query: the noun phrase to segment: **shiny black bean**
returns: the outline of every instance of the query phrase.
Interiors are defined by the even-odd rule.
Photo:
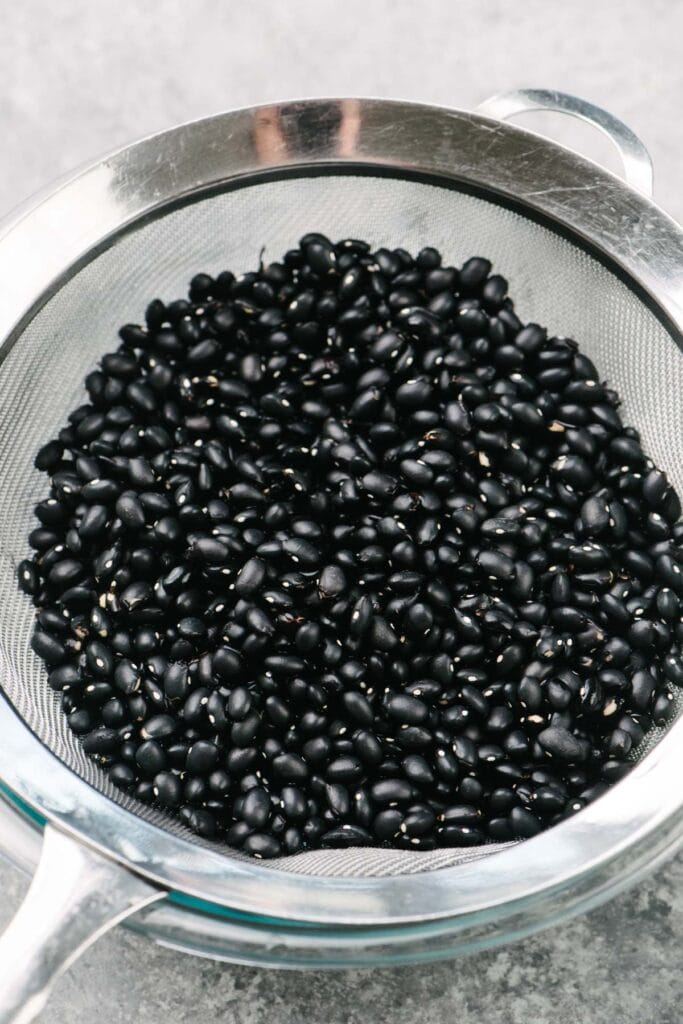
[[[403,816],[401,812],[395,809],[388,809],[379,812],[374,819],[372,825],[373,834],[381,841],[388,841],[397,836],[403,823]]]
[[[541,831],[542,827],[541,823],[537,817],[529,811],[521,807],[514,807],[510,813],[509,820],[513,834],[521,838],[528,838],[537,834]]]
[[[243,597],[252,595],[258,591],[262,584],[266,573],[266,566],[262,559],[254,556],[243,565],[238,574],[234,584],[236,593]],[[227,548],[225,548],[225,555],[222,560],[225,561],[228,553]]]
[[[665,725],[671,720],[675,713],[676,707],[673,694],[669,689],[659,693],[654,702],[652,710],[652,717],[655,724],[661,727]]]
[[[424,702],[417,698],[412,696],[399,694],[390,698],[387,702],[387,711],[389,716],[399,722],[409,725],[419,725],[426,721],[428,714],[428,709]]]
[[[538,740],[545,751],[552,757],[563,761],[574,762],[586,760],[587,752],[585,744],[566,729],[558,726],[552,726],[539,733]]]
[[[51,491],[36,509],[40,525],[29,536],[34,555],[18,566],[18,582],[39,608],[32,646],[49,667],[48,685],[61,694],[69,724],[122,789],[175,813],[193,830],[262,858],[317,848],[382,843],[418,850],[526,838],[597,797],[623,774],[650,725],[669,722],[683,678],[680,500],[664,473],[644,456],[637,433],[620,421],[617,396],[574,342],[518,320],[503,279],[479,256],[455,271],[430,246],[411,254],[310,233],[281,260],[240,276],[196,274],[187,300],[148,305],[145,327],[124,326],[121,345],[85,381],[89,399],[35,458],[51,478]]]
[[[326,598],[333,598],[337,597],[344,592],[347,584],[345,575],[342,569],[337,565],[328,565],[320,573],[318,584],[318,590],[321,597]]]
[[[480,552],[477,561],[482,571],[489,579],[504,580],[510,580],[514,578],[515,574],[515,564],[513,560],[501,551],[497,550],[484,550]]]
[[[104,727],[100,727],[84,736],[81,742],[85,752],[94,755],[106,755],[115,753],[119,746],[120,742],[117,730]],[[139,758],[137,763],[141,764]]]
[[[356,691],[349,691],[343,695],[342,700],[345,708],[350,717],[360,725],[366,727],[372,725],[374,718],[372,706],[365,696],[361,693]]]
[[[645,711],[649,705],[656,687],[656,680],[649,671],[641,670],[634,673],[631,680],[630,694],[632,703],[635,708],[640,711]]]
[[[438,837],[441,844],[447,847],[458,847],[477,846],[482,844],[485,840],[484,834],[478,830],[469,826],[449,825],[445,825],[438,829]]]
[[[412,754],[405,757],[401,763],[404,773],[409,781],[414,784],[420,786],[429,786],[433,784],[435,780],[434,774],[427,760],[422,756],[418,754]]]
[[[308,776],[308,769],[304,760],[298,755],[291,753],[285,753],[277,756],[273,759],[272,766],[273,771],[276,777],[284,781],[296,783],[301,783],[305,782]]]
[[[544,345],[547,338],[547,334],[545,329],[536,324],[527,324],[517,335],[515,339],[516,346],[523,352],[528,355],[536,354]]]
[[[140,732],[143,739],[152,739],[162,741],[169,739],[176,731],[176,721],[171,715],[165,714],[160,714],[146,720]]]
[[[272,812],[272,802],[270,796],[265,789],[256,786],[248,791],[242,800],[240,813],[242,818],[252,829],[259,830],[264,828],[267,824]]]
[[[354,824],[346,823],[326,832],[321,838],[322,846],[339,847],[340,848],[373,845],[373,838],[371,833],[366,829]]]
[[[166,755],[162,747],[156,740],[149,739],[141,743],[136,752],[134,760],[146,777],[152,778],[160,772],[165,770],[167,762]]]
[[[174,773],[167,771],[161,771],[153,778],[154,794],[156,799],[160,805],[166,808],[173,809],[178,808],[182,802],[183,794],[183,788],[180,778]]]
[[[409,809],[403,821],[400,831],[404,833],[411,838],[424,836],[432,832],[436,822],[436,814],[428,805],[420,805]]]
[[[414,791],[413,787],[408,781],[398,778],[394,779],[384,779],[374,784],[371,788],[371,795],[373,800],[381,806],[393,805],[407,802],[412,798]]]

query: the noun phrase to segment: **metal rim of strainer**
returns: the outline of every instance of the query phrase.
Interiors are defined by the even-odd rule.
[[[240,110],[184,125],[134,144],[89,167],[18,215],[0,233],[0,280],[13,283],[0,294],[0,362],[43,303],[87,261],[141,222],[210,192],[253,183],[263,174],[343,173],[353,171],[424,177],[439,185],[471,189],[495,201],[510,203],[574,239],[622,274],[665,321],[676,338],[683,327],[683,231],[650,200],[609,172],[540,136],[477,114],[386,100],[315,100]],[[677,721],[657,746],[612,790],[572,818],[533,839],[474,862],[406,876],[358,878],[301,876],[224,856],[168,834],[117,805],[72,772],[38,740],[0,692],[0,780],[12,800],[164,888],[221,906],[278,919],[336,925],[375,926],[513,913],[586,901],[592,893],[613,891],[683,841],[683,795],[677,782],[683,772],[683,721]],[[319,129],[332,104],[356,119],[354,143],[342,146]],[[253,125],[262,118],[277,118],[280,136],[266,154],[254,150]]]

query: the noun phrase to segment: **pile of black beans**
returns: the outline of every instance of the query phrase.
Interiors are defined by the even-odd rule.
[[[47,665],[49,685],[61,694],[69,725],[114,783],[138,799],[176,813],[195,832],[264,858],[313,848],[382,845],[410,849],[461,846],[532,836],[595,799],[630,769],[630,756],[652,724],[664,725],[674,712],[672,687],[683,682],[680,501],[666,477],[642,451],[637,431],[621,422],[618,399],[574,341],[519,321],[503,279],[483,257],[445,267],[438,251],[371,250],[365,242],[309,235],[281,260],[242,275],[195,276],[187,300],[150,302],[143,325],[124,325],[120,344],[86,379],[88,398],[35,459],[51,477],[50,494],[35,509],[40,524],[29,536],[34,555],[19,566],[19,582],[38,608],[33,648]]]

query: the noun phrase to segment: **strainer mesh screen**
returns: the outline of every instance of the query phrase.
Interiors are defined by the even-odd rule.
[[[69,411],[84,400],[83,379],[103,353],[117,346],[117,328],[126,321],[140,321],[148,301],[155,296],[168,300],[185,295],[190,277],[199,270],[214,274],[227,267],[237,273],[255,268],[265,247],[264,261],[277,259],[307,231],[320,231],[335,239],[351,236],[367,239],[374,246],[401,246],[415,252],[427,244],[438,247],[447,263],[459,264],[473,254],[486,256],[508,280],[520,317],[547,325],[551,332],[575,337],[606,379],[622,394],[626,420],[640,428],[647,452],[667,471],[676,488],[683,488],[681,449],[683,356],[664,327],[625,284],[577,246],[523,216],[491,202],[444,187],[397,179],[330,174],[250,185],[195,202],[129,233],[74,276],[42,309],[19,338],[0,370],[0,685],[31,729],[75,772],[113,800],[172,833],[201,842],[176,821],[122,794],[84,753],[66,726],[56,696],[48,688],[41,663],[28,647],[34,613],[29,600],[16,592],[15,566],[27,553],[27,534],[35,523],[31,508],[45,495],[46,478],[33,469],[34,452],[62,426]],[[384,875],[414,872],[457,864],[500,849],[494,844],[480,849],[425,852],[362,850],[312,852],[263,864],[309,874]],[[653,729],[638,754],[658,739]]]

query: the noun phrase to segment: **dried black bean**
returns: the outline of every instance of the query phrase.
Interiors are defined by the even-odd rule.
[[[545,751],[552,757],[564,761],[573,762],[585,760],[587,754],[586,745],[566,729],[558,726],[551,726],[540,733],[538,737],[539,742]]]
[[[29,540],[35,555],[18,565],[18,583],[39,608],[32,646],[50,668],[48,684],[61,695],[70,727],[122,788],[174,813],[201,835],[221,838],[259,858],[319,847],[380,843],[422,849],[528,837],[596,797],[621,776],[651,723],[666,724],[676,708],[672,687],[683,685],[680,500],[663,472],[646,460],[636,433],[622,424],[615,395],[575,344],[517,318],[502,277],[478,256],[456,271],[428,246],[416,256],[311,233],[280,262],[241,276],[196,274],[187,301],[150,303],[144,327],[122,327],[122,342],[85,381],[91,403],[74,410],[67,426],[35,456],[52,483]]]

